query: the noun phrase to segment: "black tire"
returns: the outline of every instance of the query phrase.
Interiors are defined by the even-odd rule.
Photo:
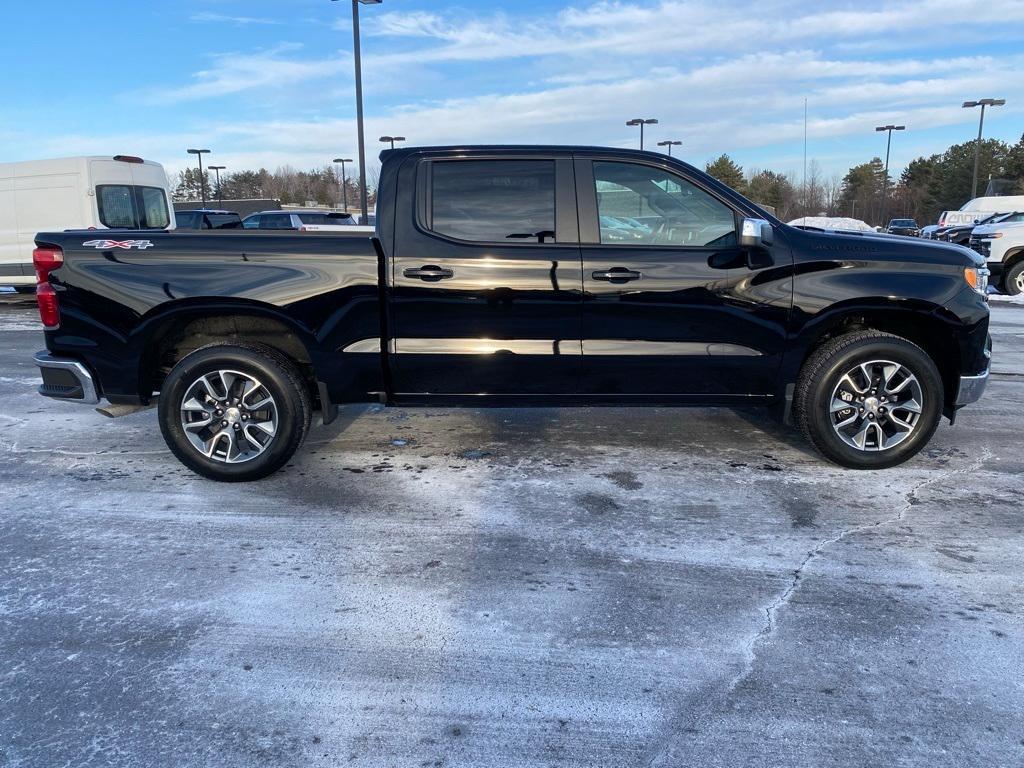
[[[1001,287],[1004,294],[1012,296],[1020,294],[1024,288],[1024,258],[1008,269],[1004,273]]]
[[[309,429],[312,416],[312,403],[310,393],[295,365],[275,350],[265,346],[235,342],[228,344],[214,344],[199,349],[187,355],[174,366],[162,386],[158,409],[161,431],[169,448],[184,465],[201,475],[214,480],[229,482],[241,482],[259,479],[274,473],[288,462],[302,443]],[[275,433],[260,454],[239,463],[230,463],[206,456],[189,440],[182,422],[181,409],[189,389],[200,377],[220,370],[229,370],[252,376],[260,382],[273,399],[277,422]]]
[[[941,418],[944,394],[941,376],[933,360],[918,346],[900,337],[877,331],[861,331],[851,333],[829,340],[813,352],[803,366],[794,393],[794,420],[806,437],[820,453],[833,462],[852,469],[882,469],[901,464],[916,454],[931,438]],[[847,444],[834,428],[831,407],[833,394],[843,375],[860,364],[878,360],[891,361],[903,366],[917,379],[923,399],[921,410],[909,435],[893,447],[880,450],[866,450]]]

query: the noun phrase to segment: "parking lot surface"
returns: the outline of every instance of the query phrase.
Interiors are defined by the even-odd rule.
[[[43,346],[34,311],[10,301],[0,311],[0,766],[787,766],[1019,766],[1024,764],[1024,590],[1020,589],[1024,543],[1024,308],[994,307],[995,372],[984,400],[939,429],[931,445],[908,465],[882,472],[848,472],[824,462],[766,412],[722,409],[347,409],[335,424],[315,431],[288,469],[255,485],[223,485],[204,480],[181,468],[162,443],[153,410],[112,421],[89,408],[40,399],[32,354]]]

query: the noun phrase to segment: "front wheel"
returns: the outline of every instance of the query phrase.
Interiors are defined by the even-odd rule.
[[[176,364],[163,383],[159,404],[159,421],[166,444],[181,462],[197,473],[215,480],[233,482],[259,479],[275,472],[293,456],[309,429],[312,409],[310,395],[294,365],[268,346],[236,344],[213,344],[192,352]]]
[[[1008,269],[1004,275],[1002,283],[1003,292],[1008,295],[1012,296],[1024,293],[1024,260],[1021,260],[1013,266]]]
[[[814,352],[805,364],[796,387],[794,406],[796,421],[812,444],[826,457],[843,466],[859,469],[880,469],[900,464],[915,455],[931,438],[941,417],[944,390],[939,371],[930,357],[918,346],[897,336],[874,331],[852,333],[830,340]]]

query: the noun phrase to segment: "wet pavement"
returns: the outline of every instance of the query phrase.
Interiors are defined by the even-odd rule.
[[[112,421],[87,407],[40,399],[31,354],[43,346],[33,312],[7,300],[0,316],[0,766],[844,766],[1019,766],[1024,764],[1024,503],[1024,308],[994,309],[995,372],[985,399],[939,430],[927,451],[903,467],[876,473],[846,471],[827,464],[765,412],[722,409],[346,409],[335,424],[315,431],[288,469],[255,485],[221,485],[190,475],[164,448],[152,410]]]

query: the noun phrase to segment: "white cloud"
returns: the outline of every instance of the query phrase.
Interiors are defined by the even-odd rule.
[[[261,25],[279,25],[281,21],[269,18],[229,15],[211,12],[198,12],[190,16],[190,21],[196,22],[207,23],[233,24],[238,26]]]

